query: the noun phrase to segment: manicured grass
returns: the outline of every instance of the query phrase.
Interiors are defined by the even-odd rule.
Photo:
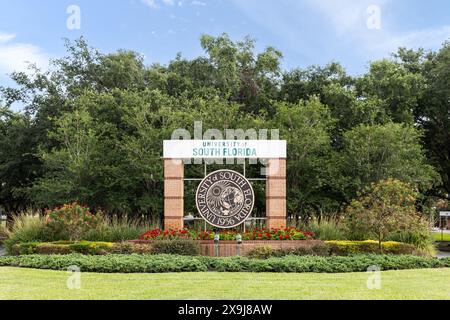
[[[450,269],[405,270],[401,271],[386,271],[381,273],[381,290],[369,290],[366,285],[369,274],[365,273],[327,274],[310,273],[306,274],[262,273],[184,273],[152,274],[105,274],[81,273],[81,290],[68,290],[66,283],[71,274],[61,271],[40,270],[0,267],[0,300],[5,299],[212,299],[216,300],[229,299],[287,299],[296,300],[319,299],[450,299]]]
[[[441,232],[436,232],[432,233],[433,236],[435,241],[443,241],[450,242],[450,233],[443,233],[443,235],[442,236]]]

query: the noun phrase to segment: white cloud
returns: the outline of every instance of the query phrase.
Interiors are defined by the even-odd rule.
[[[144,4],[152,9],[158,9],[159,7],[159,6],[156,2],[156,0],[141,0]]]
[[[374,39],[366,43],[366,48],[372,52],[380,55],[396,51],[399,47],[403,47],[416,49],[420,48],[436,50],[447,40],[450,40],[450,25],[436,28],[425,29],[396,34],[385,31],[379,35],[378,39]]]
[[[0,76],[11,73],[15,71],[20,71],[27,72],[30,63],[34,64],[42,69],[48,68],[48,63],[50,56],[37,46],[31,44],[15,42],[11,42],[11,40],[15,39],[15,35],[0,32]]]
[[[16,36],[15,34],[11,34],[2,32],[0,32],[0,43],[8,42],[9,41],[15,38]]]
[[[191,5],[198,6],[206,6],[206,3],[202,1],[195,0],[191,2]]]
[[[142,3],[150,8],[155,10],[161,8],[162,5],[168,7],[172,7],[176,5],[175,0],[141,0]],[[182,1],[178,1],[177,4],[178,6],[182,6],[184,0]]]
[[[322,14],[328,23],[330,23],[335,30],[337,37],[352,42],[357,46],[359,45],[361,49],[374,54],[385,55],[397,50],[400,47],[404,47],[415,48],[422,47],[426,49],[437,49],[445,40],[450,38],[450,26],[442,26],[437,28],[413,30],[405,32],[396,31],[394,27],[389,24],[384,14],[389,8],[389,4],[392,0],[364,0],[360,1],[344,0],[337,1],[331,0],[313,1],[315,0],[306,0],[308,6]],[[366,9],[370,6],[375,4],[381,11],[381,26],[380,30],[369,30],[366,23],[369,17]]]
[[[366,22],[368,18],[367,9],[371,6],[375,5],[382,8],[388,4],[391,0],[362,0],[358,1],[350,0],[341,0],[337,1],[333,0],[323,0],[319,1],[313,0],[306,0],[305,3],[308,7],[322,15],[325,19],[326,23],[330,24],[335,30],[338,35],[344,35],[349,32],[364,32],[366,28]]]
[[[406,25],[401,21],[403,12],[399,12],[393,0],[304,0],[300,1],[288,0],[271,1],[251,0],[232,0],[233,4],[252,22],[257,24],[273,35],[278,43],[270,43],[284,50],[306,65],[311,64],[322,64],[335,59],[355,70],[360,70],[355,64],[387,57],[400,47],[417,48],[421,47],[427,50],[438,50],[443,42],[450,39],[450,24],[427,28],[416,28],[402,29]],[[374,15],[373,11],[367,9],[372,6],[377,6],[381,12],[380,28],[368,28],[372,25]]]

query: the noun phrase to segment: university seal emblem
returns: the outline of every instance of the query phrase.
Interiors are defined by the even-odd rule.
[[[219,228],[232,228],[241,224],[251,215],[254,204],[254,191],[249,181],[244,176],[237,172],[229,170],[219,170],[210,174],[203,180],[198,187],[196,195],[196,202],[197,208],[201,216],[210,224]]]

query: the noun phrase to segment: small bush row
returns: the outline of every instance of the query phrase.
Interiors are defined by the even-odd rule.
[[[400,254],[415,254],[420,255],[421,253],[416,247],[412,245],[393,241],[383,242],[381,246],[381,252],[377,241],[367,240],[365,241],[326,241],[326,244],[329,246],[331,255],[350,255],[368,253]]]
[[[89,255],[122,254],[169,254],[194,256],[199,254],[200,249],[198,244],[193,241],[185,240],[174,240],[170,241],[156,241],[151,244],[135,244],[126,242],[118,243],[81,241],[77,242],[63,241],[44,243],[35,242],[23,243],[13,245],[9,253],[13,255],[51,254],[67,255],[74,253],[79,253]]]
[[[337,256],[330,257],[298,256],[289,256],[281,258],[272,258],[265,260],[251,259],[243,257],[223,258],[181,256],[173,255],[119,255],[115,254],[94,256],[90,255],[72,254],[68,255],[32,255],[0,257],[0,266],[22,267],[29,268],[59,270],[65,271],[71,266],[78,266],[82,272],[117,273],[154,273],[177,272],[204,272],[208,271],[223,272],[263,272],[304,273],[310,272],[319,273],[366,272],[370,266],[376,266],[383,270],[392,270],[438,268],[450,267],[450,258],[442,259],[429,258],[405,255],[364,255],[343,257]]]
[[[250,258],[259,259],[266,259],[276,257],[282,257],[291,255],[296,256],[330,256],[330,247],[324,242],[316,242],[311,245],[305,245],[295,248],[279,249],[275,249],[270,246],[265,246],[256,248],[249,251],[246,256]]]
[[[81,241],[77,242],[63,241],[43,243],[35,242],[15,244],[9,253],[13,255],[46,254],[62,254],[79,253],[93,255],[102,255],[110,253],[125,254],[130,254],[134,253],[143,254],[170,254],[194,256],[200,254],[200,248],[198,242],[191,240],[160,240],[145,244],[137,244],[126,242],[118,243]],[[296,248],[282,249],[275,249],[269,246],[256,248],[248,252],[247,256],[251,258],[266,259],[273,257],[282,257],[290,255],[303,256],[328,256],[333,255],[344,256],[360,254],[405,254],[424,255],[413,246],[406,244],[394,242],[388,242],[382,243],[383,251],[379,251],[378,243],[375,241],[329,241],[325,242],[315,242],[310,245],[304,245]]]
[[[394,242],[386,242],[382,243],[382,251],[380,251],[378,241],[367,240],[369,241],[328,241],[315,243],[310,246],[302,246],[297,248],[281,249],[273,249],[272,247],[268,246],[256,248],[248,252],[247,256],[252,258],[261,259],[267,259],[273,257],[280,257],[292,255],[297,256],[304,256],[308,255],[313,256],[346,256],[360,254],[382,254],[422,255],[426,255],[426,253],[409,244]]]

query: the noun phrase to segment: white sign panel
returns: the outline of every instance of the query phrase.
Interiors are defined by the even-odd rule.
[[[166,140],[164,143],[163,157],[167,159],[217,159],[236,158],[259,159],[282,158],[286,158],[287,154],[287,143],[283,140]]]
[[[443,217],[450,217],[450,211],[442,211],[444,212],[440,212],[440,216]]]

